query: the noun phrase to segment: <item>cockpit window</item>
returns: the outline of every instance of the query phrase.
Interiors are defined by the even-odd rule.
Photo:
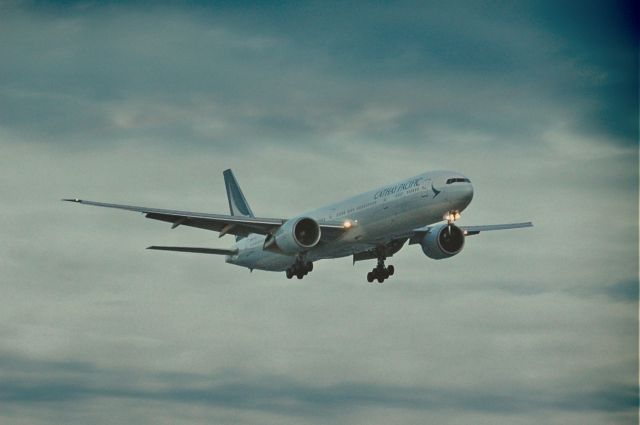
[[[470,180],[466,178],[449,178],[446,182],[446,184],[449,184],[461,182],[465,182],[470,183]]]

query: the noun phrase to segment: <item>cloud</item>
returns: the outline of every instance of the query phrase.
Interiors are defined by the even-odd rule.
[[[376,6],[355,9],[347,6],[320,7],[311,3],[249,8],[254,14],[233,6],[177,5],[87,5],[82,3],[39,8],[28,6],[10,9],[4,19],[0,56],[4,58],[0,86],[2,126],[32,139],[60,143],[93,144],[142,139],[149,143],[195,143],[220,149],[244,148],[265,143],[290,145],[335,140],[365,140],[376,143],[388,141],[410,145],[428,142],[465,146],[464,135],[474,133],[478,143],[489,136],[493,145],[506,138],[511,143],[539,144],[542,130],[567,126],[586,137],[605,136],[600,142],[635,146],[637,127],[635,45],[618,33],[620,16],[609,17],[607,34],[618,42],[614,52],[604,43],[594,46],[584,41],[585,24],[597,19],[597,14],[576,22],[570,13],[555,15],[556,7],[488,8],[471,5],[442,8],[436,5],[406,3],[394,7]]]
[[[10,368],[11,374],[19,377],[4,379],[0,387],[0,400],[6,403],[72,403],[92,398],[109,398],[176,403],[199,404],[215,407],[256,410],[286,415],[331,415],[343,410],[364,409],[371,406],[379,408],[398,408],[424,410],[448,410],[495,413],[512,415],[541,410],[596,411],[611,412],[630,411],[637,407],[638,391],[636,387],[613,385],[592,389],[573,389],[568,392],[556,389],[510,388],[478,390],[451,387],[417,386],[408,387],[361,383],[341,383],[327,386],[303,384],[282,376],[245,376],[242,372],[229,371],[219,376],[102,369],[88,363],[40,361],[4,355],[0,360],[1,368]]]
[[[606,288],[605,293],[613,299],[621,301],[632,302],[638,302],[638,281],[628,280],[630,281],[622,281],[615,284],[611,285]]]
[[[605,296],[616,302],[633,303],[638,304],[638,290],[639,284],[637,280],[629,279],[631,280],[623,280],[612,284],[602,285],[598,285],[578,286],[569,290],[573,293],[584,296]]]
[[[623,8],[602,2],[560,6],[549,3],[400,3],[362,6],[306,2],[252,5],[231,3],[7,2],[0,4],[0,193],[0,353],[0,391],[0,423],[326,423],[326,411],[336,423],[627,423],[636,420],[637,384],[638,161],[637,150],[637,41]],[[429,261],[416,246],[408,246],[390,260],[398,272],[387,285],[367,285],[364,276],[373,265],[348,258],[319,262],[305,281],[289,281],[279,274],[233,268],[217,257],[146,252],[150,244],[229,247],[233,239],[182,227],[174,229],[136,214],[70,205],[58,199],[72,197],[224,214],[228,208],[220,171],[233,167],[255,212],[261,216],[286,217],[431,169],[456,169],[473,179],[476,196],[460,221],[466,225],[532,220],[535,228],[509,232],[487,232],[469,239],[462,254],[445,261]]]

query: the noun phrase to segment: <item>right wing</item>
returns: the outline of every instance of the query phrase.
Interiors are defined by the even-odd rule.
[[[265,235],[274,234],[281,225],[287,221],[286,219],[274,218],[264,218],[215,214],[170,210],[99,202],[76,199],[62,199],[66,201],[87,205],[119,209],[143,213],[148,218],[172,223],[172,228],[182,225],[220,232],[220,236],[227,234],[246,236],[252,233]],[[322,241],[335,239],[347,229],[342,222],[321,222],[317,224],[322,228]]]
[[[146,249],[156,250],[175,251],[181,252],[202,253],[206,254],[227,255],[233,255],[237,254],[238,250],[220,249],[210,248],[188,247],[157,246],[150,246]]]
[[[63,199],[66,201],[95,206],[119,209],[144,213],[147,218],[173,223],[172,228],[182,225],[220,232],[222,236],[226,234],[245,236],[251,233],[266,234],[272,233],[287,220],[281,219],[249,217],[171,210],[126,205],[114,204],[74,199]]]

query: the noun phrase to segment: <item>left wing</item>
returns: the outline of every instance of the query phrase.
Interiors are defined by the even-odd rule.
[[[267,235],[275,233],[280,226],[288,220],[277,218],[264,218],[215,214],[170,210],[136,206],[106,203],[74,199],[62,199],[66,201],[87,205],[119,209],[143,213],[148,218],[172,223],[172,229],[182,225],[220,232],[220,236],[227,234],[246,236],[251,233]],[[331,223],[318,223],[323,233],[332,234],[346,230],[342,223]]]
[[[435,226],[431,225],[415,229],[407,233],[397,235],[386,244],[375,246],[362,250],[353,253],[353,263],[359,261],[378,258],[380,247],[384,250],[383,252],[386,257],[390,257],[397,252],[403,247],[408,239],[410,244],[416,244],[420,242],[429,231]],[[531,222],[524,222],[520,223],[502,224],[491,225],[469,226],[459,226],[463,231],[466,236],[476,235],[480,232],[487,231],[513,229],[529,227],[533,226]]]
[[[532,222],[522,222],[518,223],[486,225],[466,226],[457,226],[463,230],[465,236],[470,236],[479,234],[481,232],[488,231],[503,230],[533,227]],[[410,238],[410,244],[414,244],[419,243],[426,233],[430,231],[433,225],[415,229],[414,229]]]
[[[477,234],[484,231],[505,230],[522,228],[533,227],[532,222],[524,222],[520,223],[502,224],[488,225],[466,226],[459,226],[464,231],[466,236],[476,235]]]

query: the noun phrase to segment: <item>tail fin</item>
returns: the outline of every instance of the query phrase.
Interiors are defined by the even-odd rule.
[[[223,173],[231,215],[236,216],[254,217],[254,215],[231,169],[227,169]]]

